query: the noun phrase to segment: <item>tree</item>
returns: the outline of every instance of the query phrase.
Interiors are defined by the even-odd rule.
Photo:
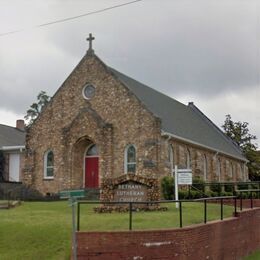
[[[31,126],[36,119],[39,115],[46,104],[50,101],[51,97],[47,95],[45,91],[41,91],[37,96],[37,102],[32,104],[28,110],[26,116],[24,117],[27,122],[27,126]]]
[[[233,122],[230,115],[226,115],[226,118],[222,127],[224,130],[225,134],[231,138],[234,142],[234,143],[240,147],[248,162],[247,164],[249,172],[249,178],[252,180],[260,180],[260,155],[258,150],[257,152],[257,145],[252,142],[257,139],[255,135],[250,134],[248,126],[249,124],[246,122]]]

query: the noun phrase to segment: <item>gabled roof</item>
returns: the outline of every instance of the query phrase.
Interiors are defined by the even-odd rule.
[[[181,140],[184,140],[204,147],[245,161],[246,160],[238,146],[237,146],[211,121],[195,106],[192,103],[188,106],[185,105],[172,98],[161,93],[127,76],[119,72],[112,68],[109,68],[113,75],[126,86],[129,90],[133,92],[136,96],[153,114],[161,119],[162,123],[162,131],[167,133]]]
[[[0,124],[0,150],[2,147],[9,146],[24,146],[25,144],[25,131],[20,130],[14,127],[9,126]]]

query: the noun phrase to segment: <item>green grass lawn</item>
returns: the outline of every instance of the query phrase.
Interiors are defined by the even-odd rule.
[[[69,259],[70,252],[71,226],[71,209],[68,205],[68,202],[25,202],[20,206],[7,210],[0,210],[0,259],[16,260],[31,259]],[[104,214],[93,213],[93,207],[98,205],[81,205],[81,230],[88,231],[117,230],[128,230],[129,222],[129,213],[102,213]],[[165,212],[133,212],[133,230],[148,229],[157,229],[179,227],[179,214],[177,209],[175,209],[175,204],[168,204],[169,210]],[[199,223],[203,223],[203,203],[186,203],[183,206],[183,226]],[[208,204],[208,220],[219,219],[220,215],[220,205]],[[233,207],[224,206],[224,217],[232,217]]]
[[[260,258],[260,251],[259,250],[255,252],[248,256],[249,257],[244,258],[244,260],[259,260]]]

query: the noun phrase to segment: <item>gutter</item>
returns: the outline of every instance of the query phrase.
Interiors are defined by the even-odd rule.
[[[248,162],[248,160],[246,159],[240,158],[230,154],[217,149],[214,149],[211,147],[204,145],[201,144],[190,140],[173,134],[166,132],[162,130],[161,131],[161,135],[164,136],[172,137],[177,139],[181,141],[187,142],[200,147],[213,151],[217,154],[221,153],[222,154],[226,155],[233,158],[237,159],[241,161]]]
[[[0,150],[4,151],[8,151],[19,150],[21,153],[24,149],[25,151],[25,146],[23,145],[19,146],[4,146],[0,147]]]

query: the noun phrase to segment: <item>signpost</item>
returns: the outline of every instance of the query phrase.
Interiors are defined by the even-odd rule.
[[[178,169],[178,167],[179,166],[175,165],[174,175],[175,181],[175,200],[177,200],[179,199],[178,194],[178,185],[192,185],[192,170],[190,169]],[[179,208],[179,204],[180,203],[176,202],[176,208]]]
[[[68,199],[71,207],[72,207],[72,232],[73,250],[73,259],[76,260],[77,260],[77,252],[76,233],[76,222],[75,218],[76,212],[75,207],[77,204],[77,198],[84,198],[85,196],[85,190],[63,190],[65,191],[60,191],[60,193],[59,194],[61,199]]]

